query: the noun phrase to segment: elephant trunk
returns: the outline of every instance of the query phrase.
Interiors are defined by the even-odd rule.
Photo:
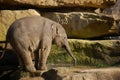
[[[68,41],[67,41],[64,47],[68,54],[72,57],[74,63],[74,67],[76,64],[76,59],[73,54],[69,46]]]

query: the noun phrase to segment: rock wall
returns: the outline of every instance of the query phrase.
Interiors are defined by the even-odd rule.
[[[31,0],[0,0],[0,32],[1,32],[0,36],[0,40],[5,40],[5,38],[6,32],[11,23],[17,19],[21,18],[22,17],[34,15],[39,15],[41,14],[43,16],[51,19],[62,24],[64,28],[65,28],[69,38],[88,38],[97,37],[105,35],[113,34],[117,33],[117,29],[115,25],[114,27],[113,20],[113,19],[109,17],[99,15],[94,12],[95,9],[99,8],[103,9],[111,7],[116,1],[117,0],[55,0],[39,0],[35,1]],[[34,10],[32,11],[28,10],[30,9]]]
[[[109,7],[117,0],[34,0],[36,1],[30,0],[9,0],[11,1],[5,0],[1,0],[0,3],[5,6],[6,4],[11,5],[18,6],[19,5],[23,6],[21,5],[30,5],[38,7],[71,7],[78,6],[89,7],[104,8]]]
[[[113,0],[74,0],[70,1],[66,0],[59,0],[55,1],[51,0],[44,1],[46,0],[39,0],[35,1],[29,0],[0,0],[0,23],[0,41],[5,40],[5,37],[7,30],[12,22],[18,19],[26,16],[30,16],[34,15],[43,16],[60,23],[61,24],[62,24],[66,31],[69,38],[90,38],[102,36],[104,35],[115,34],[117,33],[117,25],[114,24],[114,21],[112,17],[101,15],[95,13],[96,11],[94,12],[97,8],[104,9],[107,11],[111,13],[111,10],[107,8],[110,7],[117,1]],[[113,47],[117,45],[119,46],[119,42],[118,41],[114,41],[115,44],[113,44],[112,48],[106,45],[103,44],[105,43],[95,43],[94,46],[92,44],[88,49],[88,46],[85,46],[85,48],[81,50],[82,46],[81,48],[78,44],[89,45],[89,43],[84,43],[84,41],[81,41],[75,40],[72,42],[75,46],[76,45],[79,47],[77,51],[75,48],[76,46],[73,47],[74,51],[76,50],[75,54],[76,53],[83,53],[81,52],[82,50],[84,54],[89,56],[90,57],[94,58],[95,56],[99,56],[96,54],[100,54],[99,58],[104,59],[107,63],[111,64],[116,63],[120,61],[115,59],[118,57],[119,55],[117,57],[116,55],[114,60],[112,57],[117,52],[113,52],[116,50],[118,51],[117,54],[119,53],[118,47],[113,48]],[[97,49],[98,47],[104,49],[105,47],[105,51],[104,50],[97,51],[99,49]],[[92,50],[96,51],[95,53],[96,53],[94,57],[93,53],[94,53]],[[84,51],[87,49],[89,51]],[[106,55],[108,57],[103,57]],[[92,5],[92,9],[91,7],[90,5]],[[113,53],[112,55],[111,57],[111,53]],[[111,43],[112,41],[108,42]],[[99,46],[97,47],[95,47],[95,46]],[[103,51],[104,51],[104,53],[102,52]],[[57,11],[59,12],[56,12]],[[112,50],[109,50],[110,49]],[[88,55],[89,54],[91,55]],[[110,62],[111,60],[111,63]]]
[[[114,21],[112,17],[104,16],[106,15],[102,15],[96,14],[101,12],[101,11],[105,13],[109,13],[109,16],[111,16],[111,6],[113,6],[116,1],[117,0],[0,0],[0,41],[6,40],[5,39],[5,37],[7,30],[12,22],[18,19],[26,16],[30,16],[34,15],[43,16],[51,19],[62,24],[66,31],[69,38],[89,38],[98,37],[106,35],[115,34],[118,32],[117,24]],[[4,69],[0,67],[0,71],[2,70],[1,74],[0,75],[0,79],[2,78],[9,79],[13,79],[18,77],[21,80],[49,80],[47,79],[54,80],[120,80],[120,78],[118,74],[120,73],[119,68],[115,69],[110,68],[106,70],[107,69],[100,69],[94,70],[96,69],[88,70],[82,70],[79,68],[75,68],[75,70],[72,68],[54,69],[47,71],[40,77],[41,76],[34,77],[30,75],[26,77],[22,78],[21,78],[19,70],[14,69],[7,66],[7,68],[9,68],[8,74],[4,71],[6,71],[5,66],[4,68],[3,64],[5,65],[9,63],[9,65],[13,66],[14,65],[18,65],[18,61],[14,60],[11,54],[8,51],[7,58],[5,56],[2,61],[1,59],[0,62],[0,66],[3,65]],[[119,65],[120,61],[120,49],[119,51],[120,45],[120,41],[118,40],[113,40],[95,41],[81,40],[71,39],[73,40],[69,40],[71,49],[73,53],[77,59],[77,65],[83,64],[84,65],[90,65],[98,67],[102,67],[109,66]],[[72,62],[70,57],[68,57],[68,56],[64,50],[58,48],[53,46],[51,53],[48,60],[48,63],[56,64],[59,63],[60,65],[67,66],[71,66]],[[23,72],[22,75],[24,76]]]
[[[108,34],[116,33],[115,25],[114,27],[113,24],[113,19],[105,16],[101,16],[96,14],[97,13],[85,12],[67,12],[63,13],[57,12],[49,12],[45,13],[45,12],[40,14],[45,17],[46,17],[55,21],[58,22],[63,25],[63,26],[66,30],[67,34],[69,38],[88,38],[97,37]]]
[[[99,40],[95,41],[87,40],[71,39],[69,39],[69,43],[72,51],[77,60],[77,65],[81,65],[82,63],[82,65],[93,66],[99,67],[114,66],[118,66],[120,63],[120,52],[119,47],[120,49],[120,41],[118,40],[101,40],[103,41]],[[51,64],[56,64],[56,66],[58,65],[62,66],[66,66],[69,65],[67,66],[74,64],[71,62],[73,62],[71,58],[66,52],[66,51],[56,46],[53,46],[51,52],[50,56],[49,54],[48,63]]]

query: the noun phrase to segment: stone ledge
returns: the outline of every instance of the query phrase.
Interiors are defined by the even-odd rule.
[[[26,72],[19,70],[10,70],[3,73],[6,73],[2,75],[6,75],[1,77],[1,73],[0,76],[0,80],[6,80],[8,79],[13,80],[11,79],[18,80],[120,80],[120,69],[119,67],[103,68],[101,68],[97,69],[99,68],[94,69],[96,68],[92,69],[94,68],[75,66],[77,67],[59,67],[53,68],[45,72],[41,71],[39,71],[32,73]]]
[[[113,4],[115,4],[113,3],[117,1],[115,0],[34,0],[36,1],[30,0],[8,0],[10,1],[6,0],[1,0],[0,2],[2,6],[8,5],[8,4],[13,6],[14,4],[16,6],[17,5],[30,6],[34,6],[39,8],[43,7],[41,8],[48,7],[70,7],[77,6],[84,7],[88,7],[103,8],[109,7]]]
[[[83,70],[79,68],[68,68],[62,67],[64,68],[60,68],[52,69],[44,73],[43,74],[43,78],[44,76],[45,80],[120,80],[120,75],[119,77],[120,72],[120,68],[110,68],[96,69],[89,69]]]

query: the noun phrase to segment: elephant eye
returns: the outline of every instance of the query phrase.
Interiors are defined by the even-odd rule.
[[[64,37],[65,40],[67,37]]]

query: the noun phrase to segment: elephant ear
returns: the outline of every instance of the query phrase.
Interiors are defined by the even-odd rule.
[[[59,36],[59,30],[56,24],[53,24],[51,25],[52,29],[52,37],[55,38],[57,36]]]

